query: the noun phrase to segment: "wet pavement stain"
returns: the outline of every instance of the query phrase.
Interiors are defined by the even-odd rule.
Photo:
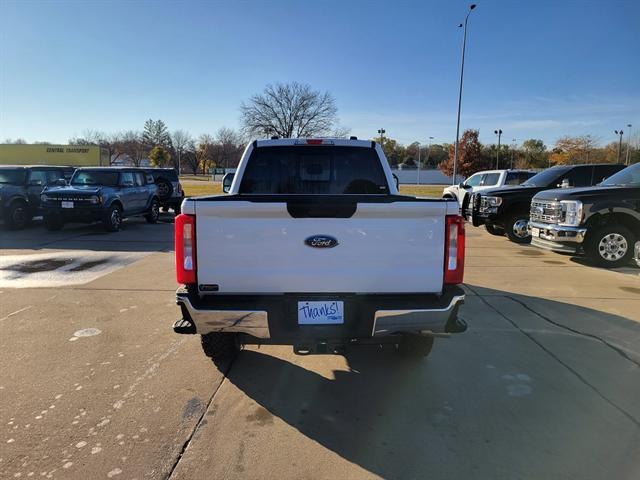
[[[630,287],[622,286],[621,285],[620,290],[631,293],[635,293],[640,294],[640,288],[634,287]]]
[[[183,409],[182,414],[182,418],[185,420],[189,418],[193,417],[202,413],[204,406],[199,398],[194,397],[188,400]]]
[[[537,250],[524,250],[516,252],[520,255],[527,256],[540,256],[544,253]]]
[[[268,424],[273,424],[274,422],[273,418],[273,414],[263,407],[258,407],[254,413],[246,416],[246,420],[252,422],[256,423],[260,426],[264,426]]]
[[[20,263],[3,268],[3,270],[24,273],[35,273],[51,271],[61,268],[73,262],[73,259],[47,259],[43,260],[37,260],[28,262]]]
[[[90,261],[82,263],[68,270],[70,272],[77,272],[87,270],[94,267],[107,263],[109,261],[106,259],[100,259],[98,260]]]

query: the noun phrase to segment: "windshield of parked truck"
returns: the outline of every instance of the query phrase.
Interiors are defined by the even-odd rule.
[[[376,151],[372,148],[337,146],[281,146],[279,147],[259,147],[252,151],[242,178],[239,193],[248,194],[389,194],[385,175]]]
[[[93,185],[116,186],[118,185],[118,172],[83,170],[77,170],[71,180],[71,185],[81,186],[82,185]]]
[[[616,185],[625,186],[629,185],[636,186],[640,186],[640,163],[637,163],[622,170],[603,181],[601,185],[615,186]]]
[[[0,169],[0,184],[19,185],[23,185],[26,179],[26,169]]]
[[[520,185],[527,187],[546,187],[554,185],[558,178],[565,173],[571,168],[569,167],[553,167],[545,170],[535,175],[524,182]]]

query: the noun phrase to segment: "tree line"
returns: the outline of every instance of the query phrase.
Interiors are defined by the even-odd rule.
[[[478,171],[497,168],[542,169],[556,165],[594,163],[626,163],[627,159],[629,164],[640,162],[640,151],[637,138],[621,145],[617,142],[613,142],[601,147],[597,138],[591,135],[573,136],[564,136],[558,139],[550,150],[541,139],[527,139],[519,145],[500,145],[499,156],[497,144],[484,145],[479,142],[479,130],[467,129],[463,134],[459,142],[458,173],[466,177]],[[453,175],[454,151],[454,145],[448,145],[448,155],[437,167],[447,175]]]
[[[171,167],[195,174],[208,172],[213,168],[232,168],[237,166],[247,142],[253,139],[275,136],[282,138],[313,137],[331,136],[341,138],[349,136],[350,128],[340,125],[335,99],[330,93],[314,90],[307,84],[291,83],[267,85],[261,93],[252,96],[240,105],[240,130],[224,127],[220,128],[215,135],[202,134],[197,137],[182,129],[171,132],[162,120],[147,119],[142,130],[128,130],[109,134],[94,130],[85,130],[81,136],[69,139],[69,143],[75,145],[98,145],[108,149],[112,163],[118,164],[123,161],[139,166],[148,160],[153,166]],[[621,164],[629,156],[630,164],[640,161],[637,134],[632,142],[627,141],[621,148],[616,141],[603,147],[599,146],[599,139],[590,135],[561,137],[550,150],[541,139],[527,139],[519,145],[499,145],[484,145],[479,142],[479,130],[469,129],[464,132],[459,142],[458,174],[468,176],[480,170],[495,168],[545,168],[553,165],[564,164],[607,162],[615,163],[621,154]],[[454,145],[449,143],[425,145],[415,141],[406,146],[389,137],[378,137],[389,163],[392,167],[409,168],[438,168],[448,175],[453,173]],[[26,143],[22,138],[4,143]]]

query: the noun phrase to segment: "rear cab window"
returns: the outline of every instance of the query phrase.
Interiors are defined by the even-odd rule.
[[[497,185],[500,177],[500,173],[487,173],[482,180],[482,186],[492,186]]]
[[[243,174],[239,194],[325,194],[330,195],[353,194],[390,194],[387,182],[379,157],[373,148],[340,146],[276,146],[272,147],[258,147],[252,151]]]

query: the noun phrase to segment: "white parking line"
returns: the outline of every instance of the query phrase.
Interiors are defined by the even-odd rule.
[[[1,322],[8,319],[13,316],[18,314],[24,311],[31,309],[33,306],[31,305],[26,307],[25,307],[16,311],[11,313],[8,315],[4,317],[0,318],[0,322]]]

